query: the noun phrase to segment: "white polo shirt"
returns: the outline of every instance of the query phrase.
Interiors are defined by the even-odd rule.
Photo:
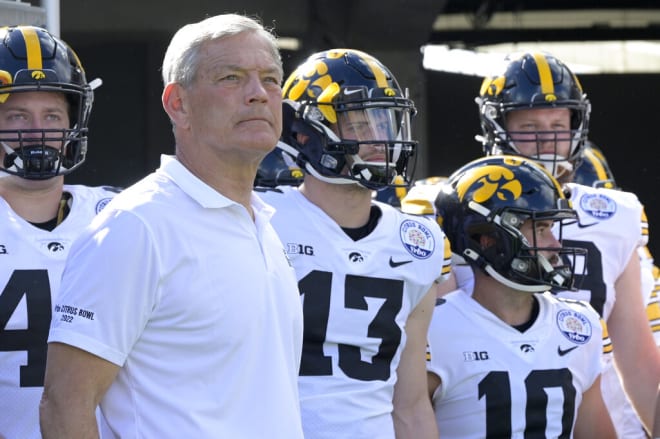
[[[294,272],[287,259],[282,245],[269,222],[273,210],[253,195],[254,222],[244,207],[230,200],[203,183],[172,157],[162,156],[160,169],[118,195],[75,243],[63,275],[61,295],[55,303],[49,342],[60,342],[76,346],[122,367],[100,405],[111,429],[120,437],[155,438],[302,438],[296,377],[298,373],[302,342],[302,311]]]

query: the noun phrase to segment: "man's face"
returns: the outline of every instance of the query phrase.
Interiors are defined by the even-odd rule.
[[[544,154],[551,154],[566,158],[570,156],[571,142],[570,110],[566,108],[545,108],[543,109],[524,109],[511,111],[506,114],[506,129],[520,154],[529,157],[538,157]]]
[[[67,100],[62,93],[52,92],[21,92],[11,94],[5,103],[0,104],[0,131],[41,130],[61,130],[70,128],[70,125]],[[16,135],[1,134],[2,138],[7,144]]]
[[[0,141],[4,145],[0,149],[0,165],[4,162],[5,156],[8,152],[7,148],[14,150],[21,148],[30,147],[40,149],[45,145],[59,151],[63,148],[66,142],[65,130],[70,129],[69,106],[63,93],[51,92],[21,92],[12,93],[4,103],[0,104]],[[54,130],[50,132],[41,130]]]
[[[195,142],[215,150],[225,152],[232,151],[238,154],[262,157],[274,147],[280,137],[282,126],[281,72],[277,63],[272,54],[268,41],[261,35],[249,31],[237,35],[205,43],[201,50],[201,60],[197,75],[193,82],[185,91],[187,98],[186,108],[188,124]]]
[[[558,251],[561,247],[561,243],[557,239],[553,232],[552,228],[554,222],[551,220],[536,220],[526,219],[519,231],[525,236],[530,246],[544,248],[557,249]],[[538,252],[543,256],[555,267],[562,264],[559,253],[547,250],[543,250]]]
[[[396,139],[398,129],[397,129],[393,119],[398,116],[392,114],[394,111],[382,108],[373,108],[342,112],[338,114],[338,125],[335,130],[340,138],[347,140],[351,140],[373,142],[360,145],[359,155],[362,160],[370,162],[384,162],[388,161],[388,157],[386,149],[390,142]],[[379,144],[379,140],[384,142]]]

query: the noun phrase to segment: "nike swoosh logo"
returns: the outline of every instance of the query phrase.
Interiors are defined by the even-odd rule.
[[[578,346],[573,346],[567,349],[562,349],[561,346],[558,346],[557,352],[559,356],[563,356],[578,348]]]
[[[397,261],[395,262],[390,256],[389,263],[390,267],[395,268],[412,262],[412,260]]]
[[[350,95],[363,91],[362,89],[352,89],[354,90],[345,89],[344,92],[345,95]]]
[[[583,224],[579,222],[577,224],[579,228],[587,228],[598,224],[600,223],[596,222],[588,224]]]

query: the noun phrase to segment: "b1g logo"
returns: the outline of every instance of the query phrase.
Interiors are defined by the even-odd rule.
[[[293,255],[297,254],[310,256],[314,256],[314,250],[313,246],[295,243],[287,243],[286,248],[286,253],[289,255]]]
[[[431,232],[426,226],[419,222],[412,220],[405,220],[400,227],[400,239],[407,251],[416,258],[421,259],[427,259],[432,255],[435,249],[435,242],[433,234]]]

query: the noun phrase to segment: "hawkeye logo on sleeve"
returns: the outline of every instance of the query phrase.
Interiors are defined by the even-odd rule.
[[[587,317],[580,313],[569,309],[565,309],[558,312],[556,319],[557,326],[561,333],[570,341],[577,344],[582,345],[588,342],[592,335],[592,326]]]
[[[603,194],[588,194],[581,197],[580,202],[581,209],[591,216],[598,219],[605,220],[611,218],[616,213],[617,207],[615,201]]]
[[[400,240],[408,252],[414,257],[420,259],[427,259],[433,254],[436,245],[434,237],[429,228],[417,221],[413,220],[406,220],[401,223],[399,234],[400,233]]]

